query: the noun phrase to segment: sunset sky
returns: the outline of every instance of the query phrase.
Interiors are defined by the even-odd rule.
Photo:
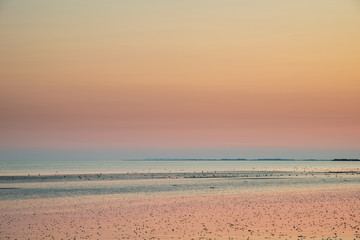
[[[360,2],[355,0],[310,0],[300,1],[278,0],[273,1],[259,0],[201,0],[195,1],[179,0],[69,1],[6,1],[0,1],[0,144],[1,158],[34,158],[38,157],[69,158],[85,157],[110,158],[178,158],[237,157],[260,158],[273,157],[296,158],[360,158]]]

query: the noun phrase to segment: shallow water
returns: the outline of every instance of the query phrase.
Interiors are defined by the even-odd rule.
[[[0,186],[0,200],[29,199],[66,197],[112,194],[141,194],[164,195],[208,194],[226,194],[280,191],[304,191],[308,190],[337,188],[358,187],[360,183],[360,173],[323,173],[298,175],[294,173],[287,173],[282,176],[266,176],[269,172],[260,173],[256,171],[256,177],[227,177],[223,178],[219,177],[213,178],[173,178],[151,179],[120,179],[110,180],[107,177],[96,180],[71,180],[71,178],[59,181],[47,181],[42,178],[37,178],[37,181],[31,180],[14,181],[10,179],[1,181]]]
[[[51,198],[111,194],[153,194],[157,195],[186,194],[219,194],[257,192],[283,191],[353,187],[359,186],[360,180],[360,162],[308,161],[178,161],[123,161],[0,161],[0,200]]]

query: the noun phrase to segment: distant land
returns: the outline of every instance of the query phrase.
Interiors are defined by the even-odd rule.
[[[360,161],[360,159],[310,159],[297,159],[277,158],[262,158],[256,159],[236,158],[223,158],[215,159],[217,158],[212,159],[202,158],[187,158],[183,159],[179,158],[172,159],[164,158],[153,158],[149,159],[145,159],[141,160],[138,159],[134,161]]]
[[[360,161],[360,159],[335,159],[332,161]]]
[[[262,158],[256,159],[236,158],[218,158],[220,159],[214,158],[209,158],[211,159],[203,158],[183,158],[185,159],[179,158],[151,158],[147,159],[143,159],[143,160],[138,159],[134,161],[360,161],[359,159],[350,159],[352,160],[344,159],[297,159],[277,158]],[[135,160],[130,160],[133,161]]]

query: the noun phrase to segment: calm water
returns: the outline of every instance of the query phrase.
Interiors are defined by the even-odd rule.
[[[301,191],[322,189],[357,188],[360,186],[360,176],[348,175],[339,176],[333,175],[317,175],[319,176],[270,178],[266,179],[262,178],[250,178],[252,179],[236,178],[192,179],[156,179],[138,180],[72,181],[57,182],[17,183],[0,183],[0,200],[29,199],[68,197],[114,194],[118,194],[127,195],[131,194],[152,195],[176,195],[199,194],[228,194],[251,193],[268,192],[291,191]]]
[[[0,160],[0,175],[56,174],[57,173],[61,174],[96,173],[114,173],[168,172],[184,172],[217,171],[235,171],[258,170],[264,170],[268,171],[277,170],[302,171],[315,171],[360,170],[360,162],[347,162],[325,161],[190,161],[133,161],[119,160],[107,161],[93,160],[89,161],[83,160],[76,161],[72,160],[56,161],[47,161],[43,160],[33,161],[12,161]]]
[[[339,188],[358,188],[360,184],[360,162],[307,161],[60,161],[0,161],[0,176],[4,176],[0,180],[0,200],[28,199],[68,197],[113,194],[149,194],[158,195],[181,194],[220,194],[276,191],[309,190]],[[215,171],[242,171],[241,176],[233,177],[226,177],[202,178],[203,174],[210,171],[212,177]],[[121,175],[126,177],[118,178],[110,173],[130,173]],[[197,177],[191,178],[184,178],[186,171]],[[79,174],[102,173],[94,175],[90,178]],[[327,171],[355,171],[351,172],[337,173]],[[24,177],[8,177],[12,175],[27,175]],[[152,179],[152,175],[165,177]],[[162,176],[148,173],[156,173],[163,172]],[[35,176],[27,177],[28,173]],[[148,179],[141,179],[145,175]]]

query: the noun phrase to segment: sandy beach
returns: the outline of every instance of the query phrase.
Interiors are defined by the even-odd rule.
[[[360,239],[360,188],[333,188],[318,190],[297,190],[260,193],[226,194],[153,195],[135,194],[120,194],[16,200],[9,200],[1,201],[0,239],[175,239]]]

